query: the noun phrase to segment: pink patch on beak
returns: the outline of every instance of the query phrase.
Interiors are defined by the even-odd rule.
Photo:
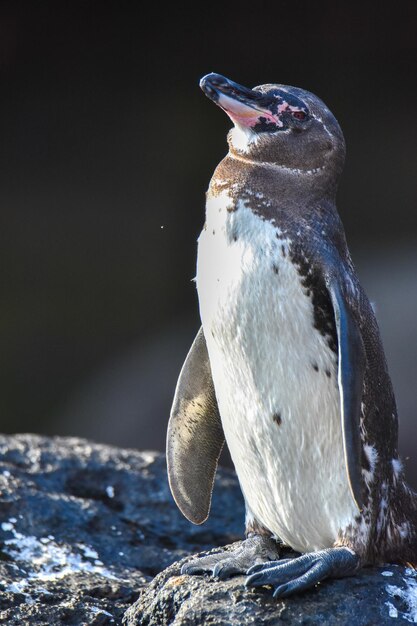
[[[266,110],[255,108],[247,104],[221,93],[216,103],[223,109],[233,122],[248,127],[252,127],[259,123],[261,117],[266,119],[278,126],[282,126],[282,122]]]

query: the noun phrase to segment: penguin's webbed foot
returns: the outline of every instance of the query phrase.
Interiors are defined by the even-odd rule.
[[[333,548],[305,554],[296,558],[261,564],[253,566],[247,571],[248,577],[246,581],[246,586],[260,587],[266,585],[274,586],[273,596],[281,598],[286,597],[312,587],[326,578],[331,577],[342,577],[352,575],[358,570],[360,563],[359,557],[350,549],[341,547],[342,548]]]
[[[278,544],[273,539],[259,535],[250,535],[238,545],[235,549],[214,554],[192,560],[184,564],[181,569],[181,574],[197,574],[207,572],[211,573],[215,578],[224,579],[233,575],[246,573],[249,568],[253,566],[266,565],[279,557]]]

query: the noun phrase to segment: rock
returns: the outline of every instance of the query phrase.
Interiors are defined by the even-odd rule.
[[[366,568],[354,577],[323,582],[315,589],[284,600],[275,600],[269,589],[253,590],[245,588],[243,575],[224,581],[216,581],[207,576],[195,576],[179,575],[183,560],[169,567],[155,578],[143,591],[139,599],[126,613],[123,622],[124,626],[210,626],[272,626],[278,624],[321,626],[328,624],[335,626],[380,626],[396,624],[395,618],[408,622],[417,622],[417,580],[415,571],[398,566],[388,566],[381,568]]]
[[[217,479],[211,519],[202,527],[193,526],[181,516],[172,499],[167,482],[164,455],[157,453],[118,449],[73,438],[48,438],[31,435],[0,436],[0,624],[15,626],[34,624],[38,626],[73,625],[103,626],[121,623],[122,615],[157,573],[190,553],[235,541],[242,534],[244,514],[242,500],[236,479],[231,471],[222,470]]]
[[[253,590],[244,588],[244,577],[239,576],[226,581],[218,581],[206,576],[180,576],[180,566],[189,555],[236,541],[243,533],[244,508],[236,477],[232,471],[221,469],[216,479],[211,516],[203,526],[194,526],[182,517],[172,499],[167,482],[164,456],[158,453],[118,449],[73,438],[48,438],[32,435],[0,436],[0,623],[9,626],[106,626],[123,624],[127,626],[271,625],[281,623],[318,625],[329,624],[354,626],[392,624],[396,620],[417,622],[417,579],[414,571],[396,566],[364,570],[352,578],[324,582],[319,588],[284,601],[275,601],[268,589]]]

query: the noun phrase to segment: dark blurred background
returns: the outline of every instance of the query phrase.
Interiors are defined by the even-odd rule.
[[[225,155],[229,119],[199,92],[198,79],[213,70],[249,86],[266,82],[283,82],[307,88],[322,97],[339,119],[347,140],[348,154],[338,204],[359,274],[376,308],[399,405],[401,421],[401,449],[412,481],[417,487],[416,420],[417,378],[417,158],[417,72],[416,2],[273,2],[181,5],[153,3],[62,0],[58,1],[0,2],[1,245],[0,368],[1,429],[6,432],[32,431],[40,433],[82,435],[98,441],[140,448],[163,448],[170,405],[179,369],[200,322],[194,283],[196,241],[204,219],[204,193],[215,165]]]

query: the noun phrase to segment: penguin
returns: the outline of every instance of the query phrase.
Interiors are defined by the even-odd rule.
[[[228,115],[234,125],[228,135],[229,152],[216,168],[207,193],[205,224],[198,240],[196,281],[202,325],[187,356],[177,384],[167,432],[167,461],[169,484],[178,507],[189,521],[201,525],[208,517],[215,473],[222,448],[226,440],[246,504],[245,539],[230,550],[190,560],[182,567],[182,574],[209,573],[219,578],[245,573],[247,587],[272,586],[274,596],[282,598],[309,588],[328,578],[353,575],[363,566],[388,562],[414,564],[417,560],[417,498],[405,482],[402,463],[398,455],[398,424],[395,398],[374,312],[355,272],[334,198],[345,160],[345,141],[339,124],[325,104],[315,95],[300,88],[271,83],[249,89],[213,72],[200,80],[203,92]],[[293,557],[280,559],[289,547]]]

